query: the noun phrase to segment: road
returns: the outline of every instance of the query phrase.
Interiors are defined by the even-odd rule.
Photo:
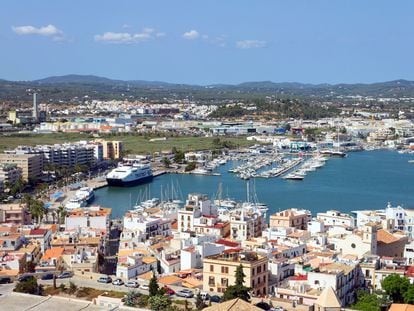
[[[142,294],[147,295],[149,294],[148,290],[145,290],[137,288],[129,288],[123,285],[121,286],[117,286],[110,283],[106,284],[107,283],[100,283],[95,280],[91,280],[74,276],[73,277],[64,279],[56,279],[56,285],[65,284],[68,288],[69,282],[73,282],[76,286],[81,287],[89,287],[102,290],[111,291],[125,292],[126,293],[132,290],[134,290]],[[38,280],[39,284],[53,286],[53,280]],[[175,300],[185,300],[186,298],[173,295],[171,298]],[[176,291],[183,289],[183,288],[175,286],[168,286]],[[195,303],[195,298],[188,298],[187,300],[192,303]]]
[[[0,295],[5,295],[11,293],[15,287],[16,284],[15,283],[12,283],[8,284],[0,284]]]

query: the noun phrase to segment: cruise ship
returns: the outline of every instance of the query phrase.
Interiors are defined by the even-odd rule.
[[[135,161],[133,162],[121,163],[118,167],[109,172],[106,177],[109,186],[130,186],[137,185],[143,183],[148,182],[153,179],[153,174],[151,168],[149,164],[143,164]]]

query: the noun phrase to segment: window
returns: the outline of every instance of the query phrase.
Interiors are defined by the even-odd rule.
[[[210,272],[214,272],[214,265],[210,265]]]
[[[207,283],[211,286],[214,286],[215,284],[215,278],[211,276],[209,278],[209,283]]]
[[[223,287],[227,287],[228,285],[228,279],[226,278],[222,278],[221,280],[221,284]]]
[[[261,266],[258,266],[257,268],[257,272],[258,274],[261,273]]]
[[[228,274],[229,269],[227,268],[229,267],[226,267],[222,266],[221,269],[221,273],[224,274]]]

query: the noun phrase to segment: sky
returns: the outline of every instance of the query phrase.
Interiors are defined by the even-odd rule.
[[[32,80],[56,75],[75,74],[89,74],[124,80],[145,80],[195,84],[238,83],[250,81],[299,82],[308,83],[366,83],[402,79],[414,80],[414,18],[414,1],[352,0],[187,0],[144,1],[138,0],[0,0],[0,78],[10,80]]]

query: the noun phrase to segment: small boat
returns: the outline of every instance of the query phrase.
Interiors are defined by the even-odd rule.
[[[292,180],[302,180],[304,179],[304,175],[296,173],[290,173],[283,177],[283,179]]]
[[[194,169],[191,173],[191,174],[200,175],[210,175],[211,173],[212,172],[208,170],[203,168],[198,168]]]

